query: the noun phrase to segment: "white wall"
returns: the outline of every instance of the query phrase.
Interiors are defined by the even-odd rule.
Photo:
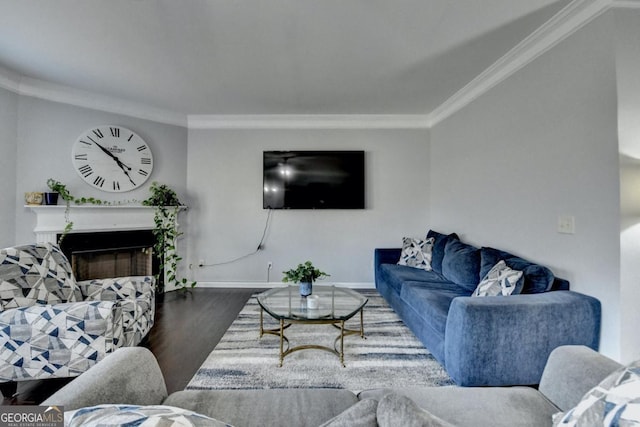
[[[306,260],[312,260],[317,267],[330,274],[332,282],[368,284],[373,282],[372,268],[374,248],[384,246],[398,247],[404,235],[424,236],[428,227],[429,169],[429,136],[427,130],[191,130],[189,134],[188,191],[192,198],[192,207],[188,213],[189,231],[189,262],[196,264],[200,258],[209,264],[224,262],[252,252],[257,248],[268,213],[262,207],[262,154],[264,150],[331,149],[364,150],[366,174],[366,210],[275,210],[266,236],[265,249],[257,254],[227,265],[194,269],[194,277],[201,282],[273,282],[282,280],[282,272]],[[273,261],[273,269],[267,279],[267,261]]]
[[[617,134],[615,56],[612,39],[613,21],[610,13],[600,17],[431,130],[431,216],[434,228],[458,232],[464,240],[474,244],[498,247],[549,266],[556,275],[570,280],[572,289],[598,298],[603,304],[601,350],[611,357],[620,358],[619,186]],[[556,232],[558,215],[575,215],[576,232],[572,236]]]
[[[48,101],[21,95],[19,100],[18,143],[15,174],[17,181],[17,192],[14,198],[16,221],[15,244],[32,242],[34,238],[35,214],[24,206],[23,193],[27,191],[46,191],[46,181],[50,176],[66,184],[74,196],[91,196],[110,201],[134,200],[145,200],[149,195],[148,188],[153,180],[168,184],[186,199],[187,137],[187,130],[181,127],[162,124],[120,115]],[[108,193],[97,190],[85,183],[74,170],[71,159],[71,148],[81,133],[92,127],[109,124],[119,125],[132,130],[146,140],[153,151],[154,159],[154,169],[148,181],[139,189],[125,193]],[[70,219],[73,220],[73,208]]]
[[[17,146],[18,108],[18,96],[15,94],[4,89],[0,89],[0,182],[2,185],[0,189],[0,247],[6,247],[14,244],[15,205],[16,193],[16,158]]]
[[[640,87],[640,11],[634,10],[617,10],[615,14],[616,42],[616,60],[618,99],[619,147],[620,153],[621,219],[620,240],[621,262],[621,336],[623,336],[621,353],[623,362],[629,362],[640,358],[640,337],[635,330],[640,322],[640,311],[637,306],[640,298]]]

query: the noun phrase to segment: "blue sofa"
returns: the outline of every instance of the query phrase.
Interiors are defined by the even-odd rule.
[[[401,253],[401,248],[375,249],[375,283],[378,290],[405,323],[444,367],[455,382],[462,386],[534,385],[539,383],[547,359],[552,350],[562,345],[585,345],[597,351],[599,342],[601,311],[600,302],[595,298],[569,290],[569,282],[553,276],[549,269],[503,251],[487,247],[478,248],[463,242],[454,234],[445,235],[431,230],[426,237],[434,239],[430,271],[397,264]],[[471,297],[473,291],[490,268],[503,259],[509,267],[523,272],[524,284],[520,294],[507,296]]]

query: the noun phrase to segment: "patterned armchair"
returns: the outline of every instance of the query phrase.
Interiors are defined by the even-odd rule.
[[[0,249],[0,385],[5,393],[18,381],[56,377],[74,377],[87,370],[107,354],[120,347],[137,345],[149,331],[153,325],[155,311],[155,293],[153,277],[132,277],[76,282],[69,261],[56,245],[46,243]]]

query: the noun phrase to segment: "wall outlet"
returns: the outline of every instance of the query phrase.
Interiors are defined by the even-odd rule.
[[[202,259],[201,258],[198,262],[198,267],[204,267],[205,261]]]
[[[557,229],[558,233],[567,234],[575,234],[575,217],[570,215],[560,215],[558,218],[558,227]]]

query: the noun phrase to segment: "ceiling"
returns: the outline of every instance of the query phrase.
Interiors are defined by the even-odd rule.
[[[201,114],[224,115],[295,114],[429,114],[571,1],[565,0],[185,0],[0,0],[0,66],[19,76],[186,115]]]

